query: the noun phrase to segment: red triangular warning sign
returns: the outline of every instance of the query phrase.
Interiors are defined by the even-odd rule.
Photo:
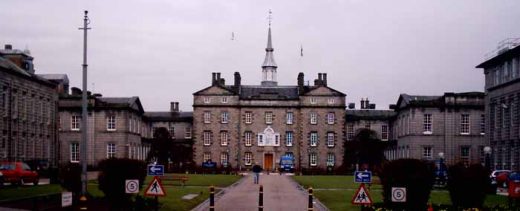
[[[166,193],[158,177],[154,177],[154,178],[147,188],[144,194],[147,196],[165,196],[166,194]]]
[[[372,200],[369,194],[367,189],[366,189],[364,184],[362,183],[352,199],[352,204],[357,205],[363,205],[372,204]]]

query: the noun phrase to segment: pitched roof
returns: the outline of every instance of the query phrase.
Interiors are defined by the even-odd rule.
[[[193,120],[193,112],[145,112],[144,115],[148,120],[153,121],[178,122],[192,122]]]
[[[520,55],[520,45],[514,48],[501,53],[494,57],[476,66],[476,68],[486,68],[491,67],[498,64],[502,63],[506,60],[510,59],[513,57]]]
[[[0,69],[9,73],[18,75],[34,81],[48,86],[55,87],[55,85],[44,78],[34,74],[28,72],[9,60],[0,56]]]
[[[258,86],[242,85],[240,92],[240,98],[248,100],[299,100],[298,86]]]
[[[346,110],[346,119],[351,121],[362,120],[388,120],[393,117],[397,114],[395,111],[391,110]]]

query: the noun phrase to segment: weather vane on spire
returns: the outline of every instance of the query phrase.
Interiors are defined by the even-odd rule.
[[[269,10],[269,14],[268,17],[269,23],[269,27],[271,27],[272,16],[272,12],[270,8]]]

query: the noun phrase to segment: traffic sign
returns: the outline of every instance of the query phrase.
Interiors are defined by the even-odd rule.
[[[164,174],[164,165],[148,165],[147,172],[149,177],[150,176],[163,176]]]
[[[138,193],[139,191],[139,180],[126,180],[125,183],[125,193],[130,193],[130,194],[134,193]]]
[[[392,192],[391,190],[392,198],[392,202],[406,202],[406,188],[404,187],[392,187]]]
[[[72,206],[73,197],[72,196],[72,192],[62,192],[62,207],[65,207]]]
[[[354,196],[352,199],[352,204],[357,205],[367,205],[372,204],[372,200],[369,194],[367,188],[366,190],[365,184],[362,183],[354,195]]]
[[[355,179],[355,183],[371,183],[372,175],[371,171],[356,171],[354,175]]]
[[[146,190],[145,193],[146,196],[165,196],[166,194],[165,190],[162,185],[159,178],[156,176],[149,185]]]

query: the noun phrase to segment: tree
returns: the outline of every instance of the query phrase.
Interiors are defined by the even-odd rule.
[[[171,159],[172,155],[173,142],[171,138],[170,134],[166,128],[162,127],[155,129],[154,133],[150,152],[147,159],[149,161],[153,161],[151,160],[157,161],[158,164],[165,165],[166,170],[168,170],[168,161]]]
[[[464,164],[460,163],[449,168],[448,185],[448,189],[450,193],[450,197],[453,205],[458,208],[482,208],[488,189],[489,191],[490,181],[489,174],[486,168],[479,164],[474,164],[467,167]]]
[[[377,170],[385,160],[384,151],[385,144],[379,139],[376,132],[372,130],[363,128],[359,130],[355,136],[353,141],[347,142],[345,144],[345,151],[344,158],[346,165],[353,165],[357,164],[368,169]]]

